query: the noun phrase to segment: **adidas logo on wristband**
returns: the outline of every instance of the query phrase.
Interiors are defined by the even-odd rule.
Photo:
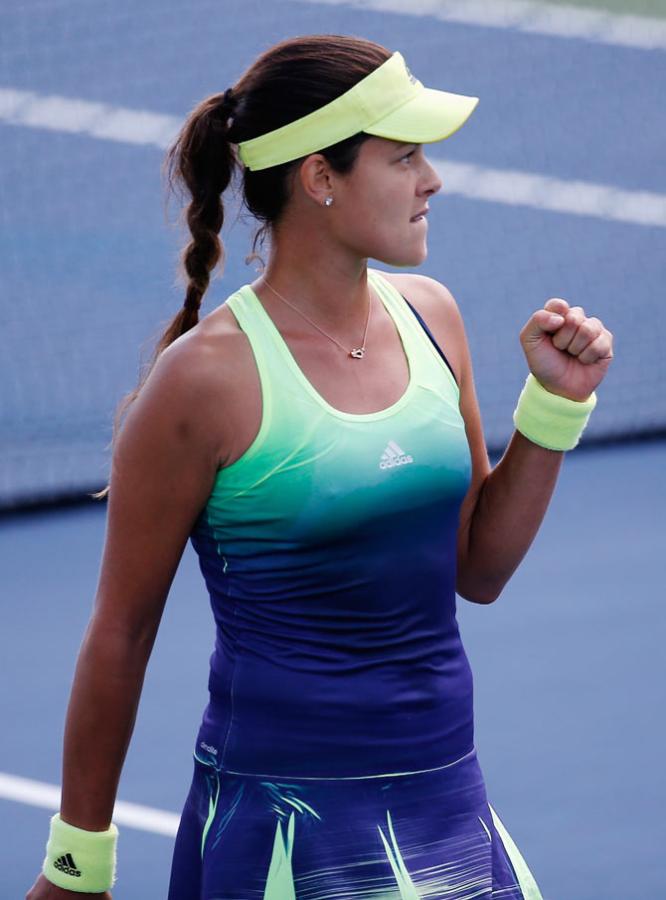
[[[53,864],[55,868],[67,875],[76,877],[80,877],[82,873],[77,867],[75,862],[71,854],[68,853],[55,860]]]

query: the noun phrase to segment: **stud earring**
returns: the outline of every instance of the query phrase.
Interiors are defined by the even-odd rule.
[[[324,204],[328,207],[332,206],[333,201],[333,196],[329,196],[325,198]]]

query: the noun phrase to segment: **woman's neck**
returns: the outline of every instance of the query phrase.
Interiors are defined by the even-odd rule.
[[[367,259],[346,258],[340,253],[328,253],[320,245],[316,251],[311,247],[289,247],[278,243],[273,245],[266,268],[252,284],[254,290],[263,294],[262,286],[265,282],[301,312],[316,322],[322,329],[355,330],[364,325],[371,293],[367,277]]]

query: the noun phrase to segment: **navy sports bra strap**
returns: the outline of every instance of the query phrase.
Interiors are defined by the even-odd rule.
[[[451,372],[455,380],[457,381],[455,374],[443,351],[436,341],[433,335],[424,320],[415,308],[407,299],[404,295],[401,295],[411,309],[417,319],[429,338],[435,348]]]

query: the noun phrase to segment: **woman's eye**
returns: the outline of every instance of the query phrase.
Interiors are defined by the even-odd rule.
[[[408,159],[412,157],[416,151],[414,150],[412,150],[404,156],[402,158],[403,160]]]

